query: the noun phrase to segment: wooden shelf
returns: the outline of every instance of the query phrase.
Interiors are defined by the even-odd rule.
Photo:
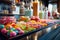
[[[26,15],[14,14],[0,14],[0,16],[24,16]]]

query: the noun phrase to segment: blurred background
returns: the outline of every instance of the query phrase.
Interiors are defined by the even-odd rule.
[[[0,0],[0,14],[3,14],[4,13],[4,14],[21,14],[21,15],[25,15],[25,16],[32,16],[32,15],[35,15],[33,14],[34,12],[33,12],[33,3],[35,0]],[[59,19],[59,16],[60,16],[60,5],[59,5],[60,4],[60,0],[38,0],[39,3],[39,5],[37,9],[40,9],[38,10],[39,11],[38,16],[40,14],[40,18],[42,18],[43,19],[43,17],[42,16],[43,16],[43,13],[41,14],[40,11],[45,11],[45,10],[50,12],[48,12],[48,15],[49,17],[48,18],[54,18],[54,19]],[[30,14],[26,11],[29,8],[29,9],[32,9]],[[20,10],[23,9],[23,11]],[[23,7],[22,7],[23,4]],[[25,9],[27,9],[25,10]],[[45,13],[45,12],[44,13]],[[26,14],[27,14],[27,15]],[[46,15],[47,15],[47,14]],[[42,16],[41,16],[42,15]]]

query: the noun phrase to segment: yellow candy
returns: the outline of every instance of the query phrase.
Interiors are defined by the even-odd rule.
[[[29,21],[33,24],[37,24],[37,22],[33,20]]]

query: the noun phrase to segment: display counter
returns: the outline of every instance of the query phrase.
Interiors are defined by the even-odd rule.
[[[0,16],[1,16],[1,19],[0,19],[0,25],[2,23],[2,24],[6,24],[7,23],[6,28],[4,29],[4,28],[3,29],[4,29],[4,31],[2,31],[0,30],[0,38],[1,40],[24,40],[25,38],[26,40],[37,40],[38,39],[38,37],[40,37],[46,33],[50,32],[51,30],[53,30],[57,28],[57,24],[60,24],[60,20],[40,19],[41,18],[35,17],[34,16],[30,18],[30,21],[29,18],[26,17],[21,15],[17,15],[16,14],[14,15],[14,14],[12,14],[10,15],[10,14],[5,15],[5,14],[1,14]],[[16,29],[17,27],[22,29],[24,32],[26,30],[29,32],[25,33],[19,35],[18,33],[17,35],[13,35],[14,37],[10,37],[11,34],[9,34],[9,37],[8,34],[3,34],[4,32],[7,31],[7,30],[11,32],[11,30],[14,30],[12,31],[13,32],[13,31],[16,31]],[[31,30],[30,31],[28,26],[30,26],[30,28],[33,28],[33,30],[31,31]],[[16,16],[19,16],[18,20],[19,19],[19,21],[16,20]],[[21,27],[18,27],[18,26],[21,26],[20,24],[22,23],[24,26]],[[13,29],[10,29],[11,25]],[[5,19],[4,21],[3,19]],[[24,21],[23,23],[22,21]],[[9,24],[11,22],[11,24]],[[13,22],[15,22],[14,24]],[[27,30],[26,28],[28,28]],[[16,27],[13,26],[16,26]],[[21,21],[21,20],[23,20]],[[19,23],[19,22],[21,22]],[[27,25],[27,24],[29,24]],[[37,25],[39,25],[37,26]],[[27,26],[25,27],[25,26]],[[38,26],[40,26],[38,27]],[[7,29],[5,30],[5,29]],[[22,31],[20,30],[20,31]],[[14,17],[13,17],[14,16]],[[22,16],[22,17],[21,16]],[[18,22],[18,23],[17,22]],[[1,28],[1,27],[0,27]],[[14,28],[15,28],[15,29]],[[14,34],[15,34],[15,33]]]
[[[19,35],[18,35],[14,37],[10,38],[0,33],[1,36],[0,37],[1,40],[3,39],[6,40],[16,40],[21,39],[30,35],[38,32],[43,30],[44,29],[51,27],[52,27],[56,24],[49,23],[48,26],[35,30],[31,32],[25,33],[27,34]],[[2,37],[2,38],[1,39],[1,37]]]

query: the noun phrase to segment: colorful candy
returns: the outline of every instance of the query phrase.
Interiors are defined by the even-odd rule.
[[[10,37],[13,37],[17,35],[16,32],[12,31],[11,33],[10,31]]]
[[[7,28],[4,28],[0,31],[4,34],[5,34],[9,31],[5,29]]]
[[[4,25],[0,24],[0,29],[3,29],[4,27]]]

